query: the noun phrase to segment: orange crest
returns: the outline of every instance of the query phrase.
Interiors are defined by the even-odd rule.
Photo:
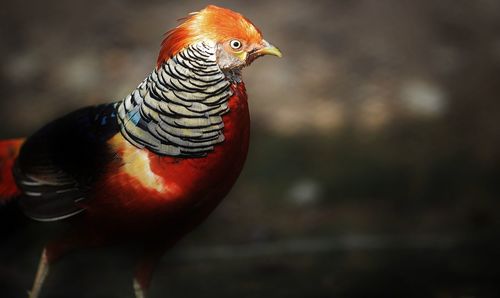
[[[249,20],[240,14],[228,9],[210,5],[198,12],[192,13],[183,20],[182,24],[171,30],[166,33],[166,37],[161,44],[161,48],[157,62],[158,67],[177,53],[191,44],[204,40],[211,40],[217,42],[223,42],[232,39],[238,39],[247,43],[260,43],[262,39],[261,31]]]

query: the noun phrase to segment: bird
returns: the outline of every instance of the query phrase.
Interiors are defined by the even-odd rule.
[[[242,69],[264,55],[282,56],[281,51],[263,38],[262,32],[248,19],[241,14],[226,8],[210,5],[198,11],[188,14],[176,27],[165,33],[156,62],[151,73],[123,100],[81,108],[49,123],[29,137],[0,141],[0,206],[10,206],[37,222],[68,222],[68,230],[45,242],[29,298],[39,298],[45,279],[54,263],[75,250],[113,245],[135,245],[140,251],[133,279],[133,290],[137,298],[146,298],[155,266],[165,252],[206,218],[229,192],[241,172],[248,153],[250,134],[250,116],[245,85],[242,79]]]

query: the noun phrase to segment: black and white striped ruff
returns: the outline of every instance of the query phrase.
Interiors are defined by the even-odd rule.
[[[222,115],[229,111],[228,100],[232,94],[229,81],[219,67],[216,60],[216,46],[207,42],[200,42],[185,49],[156,69],[129,95],[118,105],[118,118],[122,135],[135,146],[141,148],[145,147],[160,155],[195,157],[203,156],[214,149],[214,146],[224,141]]]

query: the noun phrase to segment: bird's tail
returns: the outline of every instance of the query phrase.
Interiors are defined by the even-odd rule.
[[[20,191],[15,182],[12,171],[15,161],[19,153],[19,151],[25,139],[14,139],[12,140],[0,140],[0,206],[6,204],[10,200],[15,197],[20,195]]]

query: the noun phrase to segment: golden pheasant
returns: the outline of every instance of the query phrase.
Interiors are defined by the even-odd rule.
[[[231,10],[211,5],[184,18],[179,26],[167,32],[154,70],[123,101],[80,109],[49,124],[28,138],[0,142],[0,203],[17,204],[26,215],[37,221],[66,221],[72,225],[67,232],[45,245],[30,297],[39,297],[42,286],[52,264],[70,251],[84,247],[117,244],[132,244],[143,251],[135,273],[134,286],[136,297],[145,297],[155,264],[168,248],[207,217],[229,191],[242,170],[249,144],[250,122],[246,91],[240,71],[262,55],[282,56],[280,51],[263,39],[261,31],[247,18]]]

